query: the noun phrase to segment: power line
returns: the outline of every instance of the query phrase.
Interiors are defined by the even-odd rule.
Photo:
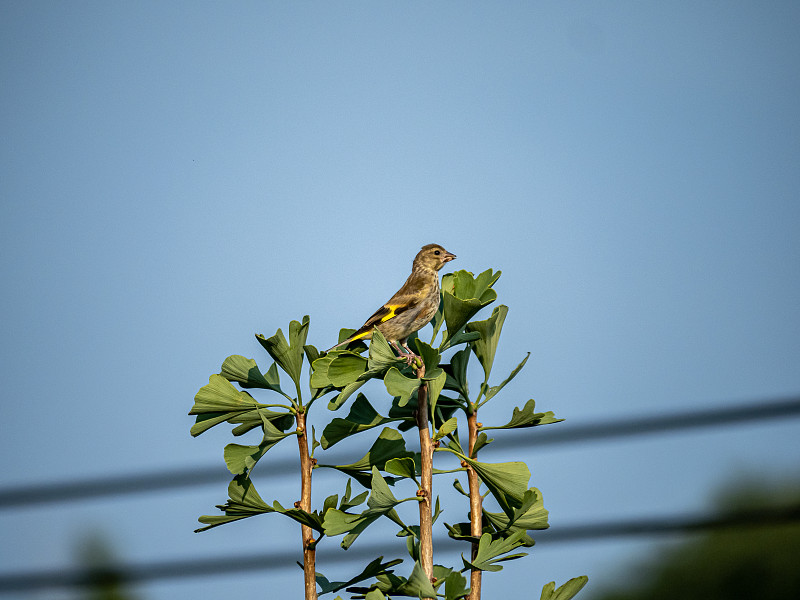
[[[557,428],[543,428],[534,432],[527,430],[510,431],[496,439],[488,449],[525,446],[532,447],[565,443],[578,443],[675,431],[729,425],[780,418],[800,416],[800,396],[782,399],[756,401],[718,408],[711,408],[675,414],[620,418],[593,423],[572,425],[566,424]],[[74,481],[15,486],[0,490],[0,510],[31,505],[149,492],[227,482],[231,475],[218,467],[190,467],[151,472],[90,478]],[[296,472],[296,465],[292,460],[270,462],[270,474],[284,475]]]
[[[95,586],[107,583],[139,583],[149,581],[223,575],[251,571],[269,571],[294,567],[293,559],[301,557],[300,551],[284,550],[266,553],[206,558],[196,558],[113,566],[98,569],[42,570],[0,575],[0,593],[15,592],[29,592],[45,589]],[[646,519],[593,522],[560,527],[536,533],[537,547],[545,547],[557,543],[639,536],[653,536],[721,530],[732,530],[739,534],[743,529],[792,524],[800,521],[800,503],[782,507],[764,507],[721,516],[664,516]],[[331,550],[320,562],[327,565],[374,557],[385,550],[385,546],[373,543],[360,545],[345,552]],[[468,547],[447,537],[437,537],[435,543],[438,552],[452,552],[463,551]]]
[[[603,439],[662,433],[673,431],[729,425],[785,417],[800,417],[800,396],[781,399],[765,401],[754,401],[729,407],[711,408],[673,414],[622,418],[595,423],[573,425],[537,432],[537,436],[525,435],[525,441],[528,446],[533,446],[572,442],[584,442]],[[504,438],[495,443],[499,445],[518,445],[521,435],[513,439]]]

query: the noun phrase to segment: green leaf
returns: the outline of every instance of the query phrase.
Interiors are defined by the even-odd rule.
[[[470,354],[470,348],[465,348],[453,354],[449,365],[442,365],[447,376],[444,387],[446,389],[457,392],[465,399],[469,399],[469,389],[467,377],[467,367]]]
[[[350,411],[346,418],[335,418],[324,428],[321,440],[322,448],[326,450],[340,441],[353,434],[402,419],[383,417],[375,410],[363,394],[359,393],[356,399],[351,406]]]
[[[260,408],[256,410],[239,413],[227,419],[230,424],[240,424],[232,429],[233,435],[239,436],[263,424],[264,419],[268,420],[281,431],[285,431],[295,423],[294,415],[288,412],[275,412],[265,408]]]
[[[250,471],[261,457],[271,448],[283,439],[291,435],[295,435],[295,430],[285,433],[276,428],[270,421],[264,419],[262,422],[264,429],[264,435],[261,443],[254,446],[245,446],[237,444],[228,444],[224,450],[224,458],[226,465],[231,472],[235,475],[243,474]]]
[[[472,342],[472,348],[483,368],[485,375],[484,382],[488,382],[492,367],[499,339],[503,324],[508,312],[508,307],[501,305],[494,309],[490,318],[483,321],[476,321],[468,323],[464,329],[468,332],[476,331],[481,334],[481,338]]]
[[[462,574],[457,571],[452,571],[445,579],[445,600],[457,600],[466,596],[469,594],[469,588],[467,588],[467,580]]]
[[[361,387],[364,385],[365,381],[356,381],[346,386],[334,399],[329,402],[328,407],[329,410],[336,410],[342,406],[347,399]]]
[[[371,493],[367,502],[368,509],[359,514],[351,514],[335,509],[329,510],[324,516],[324,527],[326,535],[331,536],[335,535],[346,534],[341,544],[346,550],[368,526],[382,516],[386,516],[403,527],[407,528],[400,520],[393,507],[403,502],[417,498],[411,498],[400,500],[396,499],[391,492],[386,482],[381,476],[377,468],[373,467],[372,472]]]
[[[336,356],[333,354],[328,354],[314,360],[311,364],[311,371],[310,384],[312,388],[319,389],[325,388],[333,385],[328,376],[328,370],[329,366]]]
[[[481,432],[477,437],[475,443],[473,447],[471,458],[475,458],[480,450],[485,446],[495,440],[489,438],[485,433]]]
[[[454,296],[461,299],[475,298],[485,301],[492,297],[496,297],[496,293],[491,288],[501,275],[501,271],[493,272],[493,269],[488,269],[475,277],[469,272],[462,270],[453,273],[452,288],[449,283],[442,287],[448,291],[452,291]]]
[[[403,457],[401,458],[394,458],[387,461],[386,460],[384,469],[386,472],[397,476],[416,480],[417,471],[414,459],[410,457]]]
[[[444,341],[439,347],[439,351],[443,352],[457,345],[467,343],[476,340],[480,338],[480,334],[476,332],[466,332],[461,330],[452,337]]]
[[[277,330],[276,334],[268,339],[259,333],[256,337],[259,342],[282,369],[288,374],[295,384],[299,386],[305,345],[309,326],[309,318],[306,314],[301,322],[291,321],[289,327],[289,341],[288,344],[281,329]]]
[[[320,573],[316,573],[316,581],[320,588],[320,594],[324,594],[338,591],[359,582],[367,580],[387,572],[390,573],[394,571],[390,568],[403,562],[402,559],[395,559],[382,563],[383,556],[380,556],[368,564],[362,572],[349,580],[345,582],[330,582]]]
[[[348,479],[346,486],[345,492],[338,507],[340,511],[345,511],[351,508],[362,504],[370,492],[366,491],[351,499],[351,480]]]
[[[453,417],[442,424],[433,439],[434,442],[443,439],[447,435],[456,429],[458,425],[457,418]]]
[[[483,404],[494,396],[500,391],[519,373],[526,363],[530,355],[530,351],[519,365],[513,370],[507,378],[498,385],[490,387],[487,392]]]
[[[360,474],[368,478],[365,485],[369,485],[369,475],[374,467],[383,470],[388,460],[395,458],[413,457],[414,453],[405,449],[405,441],[401,433],[386,426],[375,441],[367,454],[356,462],[346,465],[336,465],[320,464],[316,466],[336,469],[358,479]]]
[[[557,589],[555,589],[555,582],[548,583],[543,588],[540,600],[570,600],[588,583],[588,577],[584,576],[580,576],[571,579]]]
[[[437,403],[446,381],[446,375],[444,371],[438,368],[439,374],[435,379],[429,380],[426,381],[428,388],[428,403],[431,414],[436,414]]]
[[[282,394],[279,385],[274,385],[267,380],[261,372],[256,364],[255,360],[246,358],[240,355],[232,355],[225,359],[221,368],[220,374],[229,381],[238,383],[242,388],[253,388],[272,389]]]
[[[419,598],[436,598],[436,591],[431,582],[425,574],[424,570],[420,563],[417,561],[414,566],[406,584],[398,591],[403,595]]]
[[[380,331],[375,328],[369,347],[368,371],[379,373],[385,372],[390,367],[402,360],[397,356],[392,348]]]
[[[535,401],[531,398],[522,409],[515,407],[512,414],[511,420],[506,424],[502,426],[482,426],[480,430],[523,428],[555,423],[562,421],[564,419],[555,419],[553,411],[535,413]]]
[[[389,369],[384,378],[384,383],[388,392],[392,396],[396,396],[400,397],[399,404],[401,407],[408,403],[412,395],[419,387],[421,383],[420,379],[404,377],[395,366]]]
[[[345,351],[335,356],[327,369],[327,375],[332,385],[338,388],[343,388],[357,381],[360,376],[366,371],[368,362],[364,357],[348,351]]]
[[[212,412],[236,412],[244,410],[251,410],[256,408],[260,405],[248,393],[240,391],[221,375],[214,374],[209,377],[209,384],[200,389],[194,399],[194,404],[189,414],[196,415]]]
[[[229,500],[223,505],[216,506],[223,511],[225,515],[211,516],[205,515],[200,517],[199,521],[207,525],[194,531],[196,532],[205,531],[220,525],[257,515],[275,512],[273,508],[266,504],[257,492],[252,482],[247,476],[237,475],[230,483],[228,489]]]
[[[505,513],[509,516],[513,515],[513,508],[521,506],[526,492],[531,474],[526,464],[522,462],[492,463],[482,463],[462,455],[461,457],[474,469],[498,502]]]
[[[471,526],[469,522],[457,523],[453,525],[446,523],[444,524],[448,531],[448,535],[451,539],[473,543],[477,543],[480,540],[471,535]],[[484,525],[484,531],[488,530],[487,529],[486,525]]]
[[[246,392],[238,390],[223,376],[215,374],[209,377],[209,384],[200,389],[195,397],[195,402],[189,414],[197,416],[196,422],[190,431],[193,436],[197,436],[212,427],[222,422],[239,423],[244,424],[234,429],[234,434],[239,435],[261,424],[264,416],[280,429],[286,429],[294,419],[289,413],[274,412],[265,408]]]
[[[318,513],[310,513],[298,508],[285,509],[278,501],[273,501],[273,507],[275,511],[288,517],[303,525],[310,527],[322,534],[325,532],[322,524],[322,519]]]
[[[462,270],[444,276],[442,280],[442,308],[447,328],[447,337],[451,338],[464,327],[467,322],[482,308],[496,300],[497,294],[491,287],[500,276],[500,272],[494,273],[490,269],[474,277],[472,273]]]
[[[339,499],[338,494],[332,494],[326,498],[323,504],[322,515],[328,510],[332,508],[336,508]],[[350,480],[346,481],[349,485]]]
[[[416,343],[417,352],[422,359],[425,366],[425,374],[424,379],[429,380],[436,379],[440,375],[442,371],[439,367],[441,356],[439,352],[428,344],[417,338]]]
[[[473,561],[468,561],[462,556],[462,560],[466,568],[473,567],[482,571],[499,571],[503,569],[498,563],[527,556],[527,553],[507,554],[518,548],[532,546],[532,541],[524,531],[517,531],[506,538],[493,539],[491,534],[485,533],[481,536],[476,556]]]
[[[440,301],[435,314],[431,321],[432,330],[433,330],[431,338],[431,345],[433,344],[444,322],[443,303],[441,298],[442,294],[440,290]],[[451,278],[452,274],[447,273],[443,278],[443,282],[447,278]]]
[[[535,488],[531,488],[524,494],[521,506],[515,508],[510,517],[504,513],[494,513],[484,510],[483,514],[485,519],[493,525],[498,532],[511,529],[536,530],[548,529],[549,525],[548,519],[549,513],[544,507],[540,491]]]
[[[311,364],[320,357],[320,352],[315,346],[311,345],[304,345],[303,348],[306,358],[309,364]]]

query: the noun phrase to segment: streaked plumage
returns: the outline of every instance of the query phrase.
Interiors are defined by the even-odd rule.
[[[350,337],[333,347],[329,351],[354,341],[371,339],[373,332],[376,327],[405,360],[410,364],[416,356],[407,346],[408,337],[429,323],[438,309],[440,298],[439,276],[438,271],[448,262],[457,257],[436,243],[423,246],[414,259],[411,274],[401,288],[381,307]]]

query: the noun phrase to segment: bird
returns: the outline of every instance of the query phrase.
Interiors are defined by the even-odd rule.
[[[346,339],[328,350],[328,352],[357,340],[370,340],[376,327],[385,338],[405,361],[409,366],[418,357],[407,345],[408,337],[429,323],[437,312],[440,301],[440,288],[438,271],[448,262],[453,260],[457,257],[436,243],[423,246],[414,259],[411,273],[401,288],[356,331]]]

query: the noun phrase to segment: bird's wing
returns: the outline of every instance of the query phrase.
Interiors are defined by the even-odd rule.
[[[354,341],[360,339],[372,331],[374,327],[387,321],[406,311],[411,310],[419,304],[421,298],[414,296],[407,297],[405,302],[398,302],[398,295],[395,295],[390,302],[384,305],[380,308],[366,321],[364,325],[351,336],[348,341]]]

